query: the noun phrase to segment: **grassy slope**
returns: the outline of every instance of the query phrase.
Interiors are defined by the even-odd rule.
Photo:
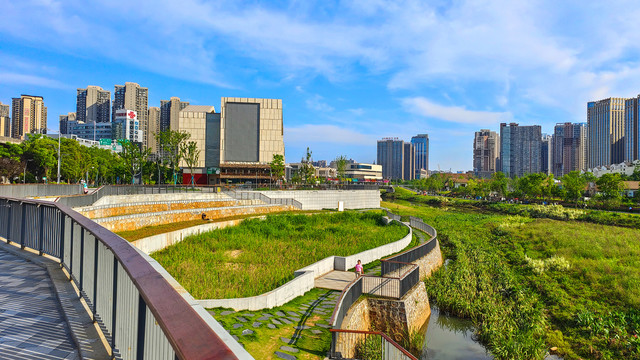
[[[407,229],[399,225],[383,226],[380,213],[367,213],[345,212],[332,214],[268,216],[266,220],[248,219],[238,226],[209,232],[191,237],[180,243],[152,255],[196,298],[224,298],[254,296],[274,289],[292,279],[293,271],[332,255],[344,256],[356,253],[400,239],[407,234]]]
[[[412,206],[405,201],[383,204],[402,215],[417,215],[438,229],[445,256],[453,259],[449,266],[438,271],[427,283],[429,295],[442,308],[473,319],[478,326],[479,336],[498,358],[538,358],[544,354],[545,346],[558,346],[567,358],[640,358],[640,344],[636,336],[640,330],[640,314],[628,309],[638,309],[640,290],[640,230],[570,221],[562,221],[482,213],[466,209],[436,208],[425,206]],[[561,256],[568,260],[570,267],[567,271],[548,270],[541,274],[534,273],[524,259],[525,255],[535,259],[547,259],[552,256]]]

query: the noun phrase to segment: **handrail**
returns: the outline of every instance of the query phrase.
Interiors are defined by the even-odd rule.
[[[408,357],[411,360],[419,360],[409,352],[383,332],[369,331],[356,330],[334,329],[328,329],[332,333],[350,333],[354,334],[375,335],[380,336],[384,339],[391,344],[404,355]]]
[[[93,302],[90,307],[96,320],[101,320],[101,314],[96,312],[96,302],[106,300],[96,296],[98,279],[98,267],[98,258],[105,253],[98,250],[100,243],[113,255],[113,264],[103,261],[99,265],[108,267],[112,266],[113,276],[112,281],[112,324],[103,324],[107,329],[111,328],[111,348],[118,348],[116,331],[116,317],[120,315],[115,311],[118,304],[125,302],[131,313],[138,313],[137,319],[130,319],[130,325],[138,329],[137,352],[144,351],[145,336],[155,336],[154,332],[147,334],[147,328],[152,327],[151,323],[145,323],[146,311],[148,307],[178,359],[237,359],[236,355],[191,306],[151,264],[132,246],[122,238],[66,206],[62,204],[36,200],[30,200],[4,197],[0,198],[10,209],[0,208],[0,214],[5,213],[10,227],[18,221],[18,214],[12,214],[13,204],[18,204],[21,211],[20,221],[22,225],[20,239],[11,238],[17,229],[7,229],[5,239],[9,242],[19,240],[22,247],[27,247],[25,229],[27,220],[33,220],[31,225],[39,227],[38,245],[34,250],[59,258],[62,265],[67,269],[86,299],[92,298],[86,294],[93,290]],[[126,278],[122,278],[123,284],[119,285],[118,267],[123,269],[139,294],[138,304],[127,304],[126,293],[118,297],[119,286],[126,286]],[[60,244],[53,245],[53,251],[44,247],[44,233],[59,231]],[[56,209],[60,212],[45,219],[45,209]],[[92,280],[93,289],[83,289],[83,283]],[[70,251],[70,264],[65,263],[66,251]],[[29,212],[33,214],[32,218],[26,218],[28,204],[31,205]],[[80,258],[80,269],[78,273],[78,264],[73,262],[75,257]],[[87,265],[82,265],[89,261],[95,268],[86,270]],[[87,252],[91,252],[95,257],[84,258]],[[93,242],[95,250],[91,249],[91,237],[98,241]],[[87,278],[87,274],[93,274],[93,280]],[[57,238],[58,234],[51,233],[51,237]],[[133,294],[133,302],[138,297]],[[60,220],[59,226],[53,223]],[[46,224],[51,228],[44,230]],[[118,324],[120,328],[127,325]],[[73,254],[74,250],[81,252]]]

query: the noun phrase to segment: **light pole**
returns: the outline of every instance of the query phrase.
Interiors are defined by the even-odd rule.
[[[61,133],[59,129],[58,131],[58,155],[57,174],[57,182],[59,185],[60,181],[60,161],[61,153],[60,155],[61,143]],[[50,131],[56,131],[54,130],[50,129],[46,129]]]

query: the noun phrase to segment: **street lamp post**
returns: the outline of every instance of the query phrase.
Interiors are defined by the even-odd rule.
[[[60,162],[61,152],[60,154],[61,148],[61,133],[59,129],[58,132],[58,155],[57,174],[57,182],[59,185],[61,176],[60,167]],[[53,131],[57,131],[55,130],[46,128],[48,129],[46,130]]]
[[[34,159],[30,159],[25,162],[25,165],[23,173],[23,184],[26,184],[26,170],[28,162],[34,161],[32,160]]]

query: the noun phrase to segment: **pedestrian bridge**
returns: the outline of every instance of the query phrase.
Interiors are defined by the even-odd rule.
[[[10,359],[234,359],[253,359],[188,293],[180,293],[174,288],[175,280],[152,259],[132,246],[125,240],[66,206],[56,202],[0,197],[0,251],[0,357]]]

